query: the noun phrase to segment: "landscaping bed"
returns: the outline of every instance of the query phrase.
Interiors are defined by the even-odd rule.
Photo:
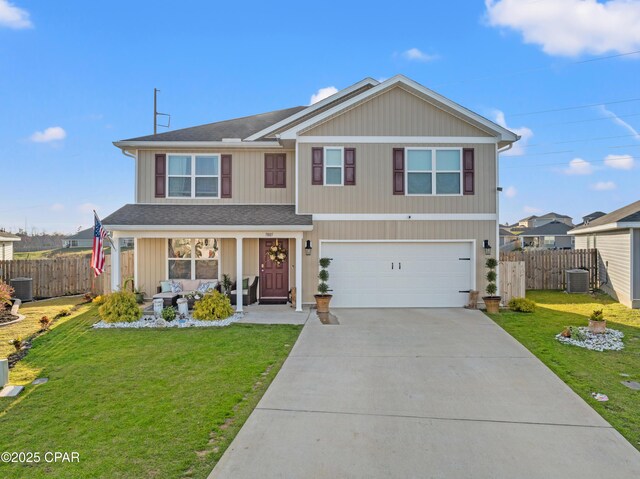
[[[0,326],[4,324],[11,323],[20,319],[20,315],[13,315],[9,309],[4,309],[6,310],[0,310]]]
[[[640,382],[640,310],[632,310],[616,302],[605,294],[585,295],[571,295],[558,291],[529,291],[526,296],[539,304],[534,313],[521,313],[505,310],[501,313],[488,315],[542,361],[636,447],[640,450],[640,391],[631,389],[622,383]],[[569,326],[582,330],[587,326],[589,317],[594,310],[602,310],[607,321],[607,329],[619,331],[622,336],[618,336],[624,349],[599,351],[597,346],[593,350],[562,343],[556,336]],[[593,396],[593,392],[608,396],[608,402],[599,402]],[[605,342],[607,338],[601,337],[597,341]]]
[[[25,391],[15,399],[0,399],[0,435],[4,451],[74,451],[79,453],[80,463],[36,464],[0,464],[0,476],[15,478],[83,478],[87,477],[134,478],[184,477],[206,478],[259,400],[291,350],[300,331],[300,326],[234,324],[224,328],[92,329],[97,319],[97,307],[92,305],[82,314],[67,320],[46,334],[35,339],[28,355],[18,363],[12,373],[12,383],[27,384]],[[48,383],[36,386],[28,384],[37,377],[48,377]]]

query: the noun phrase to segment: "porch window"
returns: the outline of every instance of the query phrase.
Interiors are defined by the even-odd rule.
[[[207,198],[219,198],[219,155],[187,155],[167,154],[168,169],[167,181],[168,183],[168,197],[173,198],[198,198],[202,197]]]
[[[216,239],[168,239],[168,263],[169,279],[218,279],[219,255],[219,241]]]
[[[324,166],[325,170],[324,179],[325,185],[332,185],[339,186],[343,185],[344,157],[344,149],[340,147],[326,147],[324,152],[325,154],[325,164]]]
[[[461,149],[427,148],[407,148],[406,152],[407,164],[406,173],[407,195],[460,195],[462,174],[461,163]]]

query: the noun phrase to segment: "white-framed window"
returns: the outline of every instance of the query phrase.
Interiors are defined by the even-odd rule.
[[[219,275],[219,240],[211,238],[204,239],[182,238],[171,238],[167,240],[168,242],[168,279],[218,279]]]
[[[462,150],[458,148],[405,148],[406,165],[405,172],[406,195],[411,196],[433,195],[444,196],[458,196],[462,194]]]
[[[544,245],[547,247],[551,247],[555,246],[555,236],[544,236]]]
[[[220,162],[220,154],[167,154],[167,186],[168,198],[219,198],[220,192],[220,176],[219,172]]]
[[[335,186],[342,186],[344,183],[344,147],[324,147],[324,185]]]

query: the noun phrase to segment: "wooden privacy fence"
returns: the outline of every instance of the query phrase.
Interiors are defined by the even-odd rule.
[[[500,283],[500,291],[499,293],[502,298],[503,304],[507,304],[513,297],[525,297],[526,289],[526,281],[525,262],[521,261],[501,261],[499,265]]]
[[[583,250],[542,250],[526,251],[504,252],[500,254],[500,262],[524,262],[525,286],[527,290],[533,289],[542,290],[564,290],[566,286],[566,280],[565,271],[569,269],[585,269],[589,271],[590,288],[595,289],[599,287],[598,263],[598,254],[596,249]],[[505,276],[501,276],[501,281],[505,281]]]
[[[71,255],[50,259],[0,261],[0,278],[7,283],[12,279],[20,277],[33,278],[33,298],[44,298],[85,293],[91,291],[98,295],[110,292],[111,255],[105,255],[105,269],[103,274],[96,278],[90,266],[91,259],[90,255]],[[134,271],[133,251],[126,251],[121,254],[121,277],[120,284],[123,284],[125,278],[132,276]]]

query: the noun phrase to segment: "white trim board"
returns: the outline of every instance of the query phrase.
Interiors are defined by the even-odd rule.
[[[276,141],[247,142],[247,141],[236,142],[228,141],[118,141],[113,142],[114,146],[123,149],[135,148],[140,149],[153,149],[176,148],[216,148],[220,149],[229,148],[262,148],[260,149],[270,148],[279,150],[284,149],[282,145]]]
[[[593,227],[589,227],[582,229],[575,229],[568,231],[568,235],[578,235],[603,231],[618,230],[622,230],[634,228],[640,228],[640,222],[617,222]]]
[[[108,231],[117,232],[128,232],[126,237],[142,237],[138,234],[151,232],[154,234],[163,236],[169,232],[174,232],[182,237],[187,233],[197,232],[208,235],[213,234],[220,235],[224,233],[226,237],[234,237],[239,234],[246,237],[270,237],[266,233],[296,232],[313,231],[313,225],[289,226],[275,225],[215,225],[208,227],[204,225],[104,225]],[[148,235],[146,237],[154,237]]]
[[[385,221],[389,220],[392,221],[497,221],[498,215],[494,213],[447,214],[415,214],[411,213],[399,214],[312,214],[313,221]]]
[[[299,136],[296,141],[298,143],[336,143],[340,144],[359,143],[382,143],[417,144],[431,143],[438,144],[442,143],[449,144],[496,144],[499,140],[494,137],[476,137],[420,136]]]

